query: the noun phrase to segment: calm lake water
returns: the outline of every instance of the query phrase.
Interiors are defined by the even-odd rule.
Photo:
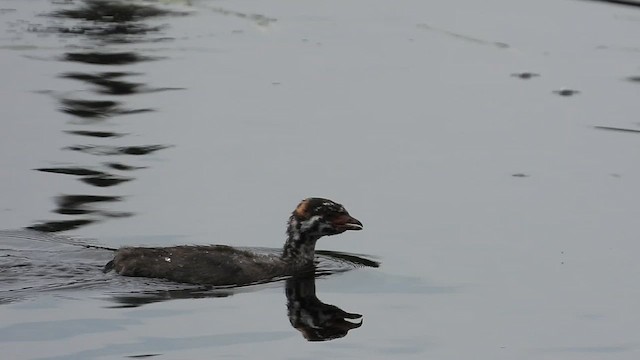
[[[286,359],[637,359],[640,355],[640,273],[638,232],[640,167],[640,8],[595,1],[565,0],[517,1],[210,1],[104,1],[0,0],[0,105],[3,110],[0,137],[0,342],[3,359],[114,359],[148,357],[163,359],[247,358]],[[320,240],[318,248],[335,251],[321,256],[320,261],[342,256],[331,275],[234,289],[204,289],[152,280],[126,278],[101,273],[114,248],[124,245],[220,244],[280,248],[284,240],[285,220],[298,202],[308,196],[328,197],[341,203],[364,224],[364,230]]]

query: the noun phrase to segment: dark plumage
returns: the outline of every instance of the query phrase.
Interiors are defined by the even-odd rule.
[[[115,270],[119,275],[167,279],[178,282],[219,286],[232,285],[243,285],[271,280],[279,277],[297,274],[313,267],[316,241],[323,236],[339,234],[347,230],[362,230],[362,223],[349,215],[343,206],[328,199],[316,198],[307,198],[298,205],[289,218],[287,229],[287,238],[281,255],[265,255],[224,245],[157,247],[124,247],[116,251],[114,259],[105,266],[105,272]]]

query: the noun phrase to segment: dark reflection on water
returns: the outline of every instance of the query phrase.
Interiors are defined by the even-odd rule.
[[[31,25],[30,31],[40,33],[57,33],[63,35],[75,36],[79,35],[96,42],[113,44],[124,43],[153,42],[171,40],[173,39],[167,37],[149,38],[150,34],[157,33],[166,28],[166,25],[148,25],[143,21],[153,18],[172,16],[183,16],[189,13],[172,11],[142,4],[133,4],[122,1],[87,0],[82,3],[69,3],[75,7],[52,12],[48,16],[68,20],[63,24],[57,24],[49,26]],[[69,5],[60,2],[58,5]]]
[[[378,267],[380,263],[363,255],[326,251],[318,251],[316,258],[316,265],[314,271],[291,277],[285,277],[273,279],[252,285],[236,287],[232,286],[222,287],[201,286],[186,284],[182,285],[178,288],[166,288],[174,283],[161,280],[134,278],[130,281],[155,282],[160,289],[146,290],[115,294],[110,299],[118,304],[116,308],[129,308],[157,302],[178,299],[215,298],[232,296],[237,293],[241,293],[260,290],[266,287],[280,287],[284,281],[288,319],[291,325],[301,333],[303,337],[309,341],[325,341],[344,337],[351,330],[362,326],[362,314],[347,312],[337,306],[324,303],[317,297],[315,282],[316,278],[328,276],[362,267]],[[279,253],[280,249],[252,248],[250,250],[262,253]]]
[[[636,129],[622,128],[606,126],[594,126],[595,129],[604,130],[621,132],[632,133],[640,133],[640,130]]]
[[[146,358],[158,356],[162,355],[160,354],[143,354],[141,355],[130,355],[125,357],[130,358],[135,358],[133,359],[142,358]]]
[[[58,20],[51,26],[33,26],[30,30],[34,32],[56,33],[66,37],[75,37],[88,43],[83,43],[84,51],[67,52],[61,56],[62,60],[71,63],[91,64],[97,67],[118,65],[125,69],[129,65],[163,58],[156,56],[149,56],[136,51],[101,50],[105,44],[152,42],[168,37],[151,38],[152,34],[160,34],[168,25],[149,24],[144,22],[153,18],[188,15],[188,13],[168,10],[146,4],[134,4],[124,1],[110,1],[86,0],[85,1],[57,3],[60,9],[46,15]],[[101,140],[100,144],[70,144],[62,148],[92,155],[118,157],[131,155],[143,157],[167,148],[167,144],[144,144],[116,145],[107,143],[112,139],[129,137],[129,133],[116,133],[90,127],[100,125],[107,119],[113,122],[123,115],[133,116],[155,110],[150,108],[130,109],[123,100],[122,96],[177,89],[173,87],[153,88],[141,82],[130,82],[122,79],[129,76],[143,76],[141,72],[122,71],[66,72],[58,76],[62,78],[81,81],[95,87],[92,92],[100,96],[118,96],[119,100],[101,97],[97,98],[61,97],[59,111],[73,118],[81,118],[82,122],[73,121],[74,129],[64,129],[66,133]],[[99,208],[99,204],[123,201],[123,197],[118,194],[97,195],[87,194],[85,189],[82,194],[72,194],[57,196],[55,200],[57,207],[52,212],[69,218],[38,222],[28,228],[46,232],[66,231],[107,219],[133,216],[130,212],[107,211]],[[95,188],[117,189],[119,185],[135,180],[133,171],[147,168],[143,166],[133,166],[119,160],[105,163],[85,164],[74,164],[62,167],[43,167],[34,170],[46,173],[74,176],[82,183]],[[123,176],[120,171],[128,172],[127,176]]]
[[[170,147],[167,145],[156,145],[134,146],[109,146],[87,145],[75,145],[64,148],[65,149],[87,153],[95,155],[145,155]]]
[[[64,34],[85,35],[98,37],[109,36],[108,41],[114,43],[120,43],[135,42],[128,39],[124,35],[130,36],[133,35],[142,35],[151,32],[156,32],[164,28],[164,26],[158,26],[154,27],[134,25],[125,26],[119,25],[105,25],[99,28],[95,26],[81,26],[52,28],[48,28],[48,30],[52,30]],[[115,37],[117,36],[123,36],[121,37]]]
[[[148,18],[172,15],[186,15],[189,13],[172,11],[151,6],[139,4],[133,4],[122,2],[101,0],[103,1],[88,1],[76,8],[57,11],[51,14],[51,16],[64,18],[68,18],[106,23],[130,23],[143,20]]]
[[[79,167],[68,167],[64,168],[46,168],[34,169],[43,172],[71,175],[79,176],[81,181],[88,184],[99,187],[107,187],[117,185],[123,182],[134,180],[130,177],[124,177],[117,175],[106,173],[106,172]]]
[[[107,202],[118,202],[123,199],[119,196],[78,195],[62,195],[55,198],[57,208],[52,211],[62,215],[92,215],[92,218],[88,218],[58,221],[46,221],[27,227],[30,229],[46,232],[57,232],[71,230],[93,223],[103,218],[115,218],[130,217],[134,213],[126,212],[118,212],[96,209],[90,205]]]
[[[134,52],[85,52],[83,53],[68,53],[64,54],[64,60],[69,61],[103,65],[126,65],[145,61],[155,60],[159,58],[144,56]]]
[[[362,325],[362,315],[345,311],[334,305],[323,303],[316,295],[315,279],[364,267],[379,267],[379,262],[361,255],[327,251],[317,253],[315,270],[298,276],[273,279],[267,282],[242,287],[214,287],[175,283],[164,280],[120,276],[113,273],[103,274],[104,264],[112,258],[114,249],[90,244],[80,240],[33,231],[0,231],[0,304],[6,304],[37,296],[44,292],[85,289],[107,289],[110,294],[109,300],[115,303],[114,308],[130,308],[152,303],[176,299],[213,298],[284,286],[286,297],[287,316],[291,324],[309,341],[324,341],[346,336],[349,331]],[[108,200],[90,196],[83,198],[67,198],[68,205],[81,206],[88,203]],[[279,253],[281,249],[250,248],[257,253]]]
[[[298,330],[302,334],[304,338],[310,341],[322,341],[331,340],[344,337],[351,330],[362,326],[362,315],[354,313],[349,313],[334,305],[327,304],[318,299],[316,295],[315,276],[307,276],[305,277],[294,277],[287,280],[285,289],[287,301],[287,311],[289,320],[292,326]],[[357,319],[361,319],[358,321],[353,321]]]
[[[637,1],[639,0],[590,0],[593,1],[606,2],[616,4],[624,5],[629,6],[640,7],[640,2]]]
[[[61,102],[63,106],[60,111],[82,118],[103,118],[111,116],[129,114],[133,114],[154,111],[151,109],[136,109],[128,110],[119,108],[120,103],[115,101],[80,100],[68,99],[62,99]]]
[[[92,170],[84,168],[76,167],[68,167],[66,168],[40,168],[34,170],[45,172],[49,172],[54,173],[71,175],[86,176],[93,175],[91,176],[99,175],[103,175],[104,173],[100,171]]]
[[[45,232],[57,232],[73,230],[78,228],[82,226],[88,225],[95,222],[95,220],[89,219],[81,219],[79,220],[71,220],[53,221],[49,221],[41,223],[26,227],[28,229],[30,229]]]
[[[65,131],[66,133],[83,136],[102,138],[106,138],[113,137],[115,138],[124,136],[127,134],[120,133],[101,131],[97,131],[77,130],[68,130],[70,131]]]
[[[123,182],[134,180],[133,178],[120,176],[107,173],[100,171],[77,167],[68,167],[66,168],[44,168],[36,169],[37,171],[80,176],[81,181],[94,186],[101,187],[105,187],[117,185]]]
[[[121,198],[117,196],[107,196],[85,195],[65,195],[57,197],[56,201],[58,205],[58,209],[56,212],[66,211],[64,212],[73,211],[79,211],[82,209],[83,213],[92,212],[84,207],[88,205],[88,204],[104,202],[110,202],[121,201]]]
[[[110,299],[118,304],[113,308],[131,308],[157,302],[179,299],[194,299],[227,297],[242,292],[255,291],[267,287],[281,286],[284,280],[286,298],[287,314],[291,326],[298,330],[304,338],[310,341],[325,341],[344,337],[351,330],[362,326],[362,314],[347,312],[337,306],[324,303],[317,297],[315,281],[317,277],[330,275],[330,273],[320,274],[317,270],[316,273],[282,279],[269,283],[241,287],[215,288],[187,285],[183,288],[154,290],[113,295]],[[368,259],[360,258],[351,254],[326,252],[324,261],[334,261],[334,253],[338,258],[346,254],[352,259],[361,259],[368,264],[372,261]],[[354,263],[350,268],[346,267],[337,272],[347,271],[363,264]],[[166,287],[168,284],[159,283],[160,287]],[[343,261],[341,266],[347,266]]]
[[[140,169],[144,169],[146,167],[132,166],[120,163],[103,163],[104,166],[114,169],[124,171],[128,171]]]
[[[99,93],[117,95],[123,95],[132,94],[138,92],[138,89],[142,84],[133,83],[115,80],[115,79],[123,77],[127,75],[137,75],[137,73],[108,72],[104,73],[89,74],[85,73],[70,73],[62,74],[60,77],[79,80],[98,86],[99,88],[97,92]]]
[[[114,72],[84,73],[73,72],[60,75],[63,78],[78,80],[88,83],[97,87],[95,92],[99,94],[116,95],[129,95],[139,93],[144,93],[164,91],[175,90],[181,90],[184,88],[174,87],[150,88],[144,84],[131,82],[120,80],[115,80],[127,76],[141,75],[138,73]]]
[[[116,176],[112,175],[101,175],[97,176],[85,177],[80,180],[88,184],[99,187],[105,187],[114,186],[119,184],[125,182],[133,180],[133,178],[129,178]]]

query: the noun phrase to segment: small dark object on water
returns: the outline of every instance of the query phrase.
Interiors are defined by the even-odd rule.
[[[530,79],[534,77],[539,77],[540,75],[540,74],[529,72],[523,72],[519,73],[515,73],[511,74],[512,77],[516,77],[522,79]]]
[[[559,89],[561,90],[556,90],[552,92],[556,94],[558,95],[567,97],[575,95],[580,93],[580,91],[571,89]]]
[[[273,280],[279,277],[297,275],[314,269],[315,247],[317,240],[324,236],[340,234],[348,230],[362,230],[362,223],[351,216],[343,206],[328,199],[316,198],[307,198],[298,205],[289,218],[287,229],[287,238],[281,255],[264,255],[224,245],[157,247],[124,247],[117,250],[113,260],[106,264],[104,271],[115,270],[119,275],[139,277],[161,278],[177,282],[218,286],[245,285]]]
[[[523,178],[525,177],[529,177],[529,175],[524,173],[516,173],[511,175],[514,177],[519,177]]]
[[[595,129],[607,130],[624,132],[639,133],[640,133],[640,130],[623,128],[612,127],[602,126],[594,126]]]
[[[131,358],[136,358],[134,359],[142,358],[146,358],[153,357],[161,355],[162,354],[141,354],[139,355],[130,355],[126,357]]]

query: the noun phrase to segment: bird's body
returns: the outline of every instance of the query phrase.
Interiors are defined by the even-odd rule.
[[[274,278],[285,275],[287,267],[278,255],[266,255],[222,245],[207,245],[205,246],[142,247],[124,247],[118,250],[111,265],[118,274],[126,276],[161,278],[183,283],[224,285],[247,284],[259,281],[262,278]]]
[[[313,268],[316,241],[322,236],[339,234],[347,230],[361,230],[362,223],[350,216],[343,206],[330,200],[318,198],[310,198],[302,201],[292,213],[287,226],[287,238],[281,255],[271,254],[260,254],[244,249],[220,245],[158,247],[124,247],[116,251],[114,259],[105,266],[105,271],[115,270],[119,275],[154,278],[160,278],[178,282],[219,286],[236,285],[243,285],[267,281],[279,277],[295,275]]]

